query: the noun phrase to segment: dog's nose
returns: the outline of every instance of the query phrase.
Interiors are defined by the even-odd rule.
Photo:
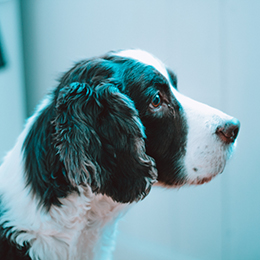
[[[216,131],[216,133],[222,141],[226,143],[227,144],[234,142],[236,139],[239,131],[240,125],[240,121],[235,118],[233,118],[233,119],[224,123],[224,125],[218,127]]]

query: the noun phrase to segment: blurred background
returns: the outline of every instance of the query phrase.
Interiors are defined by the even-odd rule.
[[[36,106],[46,93],[58,84],[56,79],[78,60],[102,54],[108,51],[126,48],[140,48],[151,52],[175,71],[178,76],[179,91],[195,99],[208,104],[238,118],[242,122],[236,152],[223,174],[204,186],[182,188],[178,190],[167,190],[156,187],[144,201],[134,206],[120,223],[116,249],[114,255],[117,260],[260,260],[260,60],[260,1],[254,0],[87,0],[0,0],[0,154],[1,158],[11,149],[23,127],[26,118],[32,114]]]

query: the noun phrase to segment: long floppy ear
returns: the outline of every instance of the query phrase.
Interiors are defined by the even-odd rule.
[[[101,148],[101,143],[93,127],[95,115],[93,109],[93,93],[92,88],[85,84],[73,83],[68,86],[63,87],[60,91],[57,99],[56,106],[57,115],[54,121],[55,127],[55,145],[58,151],[61,160],[64,164],[66,171],[66,175],[71,184],[75,186],[82,184],[88,184],[92,186],[98,186],[96,175],[100,172],[100,168],[95,159],[96,159],[98,152]]]
[[[105,194],[109,196],[116,201],[125,203],[130,202],[144,198],[150,190],[152,184],[157,176],[154,160],[145,154],[144,137],[145,139],[144,129],[133,103],[128,97],[120,92],[114,83],[107,82],[97,86],[94,90],[86,84],[74,83],[61,89],[58,97],[56,106],[57,114],[55,121],[56,135],[55,134],[56,145],[60,158],[64,163],[69,181],[74,185],[91,185],[93,192]]]
[[[103,109],[99,116],[97,131],[102,143],[101,158],[100,162],[105,173],[102,177],[104,185],[100,188],[100,192],[107,195],[120,202],[130,202],[144,198],[150,190],[152,183],[156,181],[157,175],[154,160],[145,153],[145,138],[144,127],[141,122],[134,104],[129,97],[121,93],[118,88],[116,82],[108,82],[100,85],[96,88],[96,93],[99,101]]]

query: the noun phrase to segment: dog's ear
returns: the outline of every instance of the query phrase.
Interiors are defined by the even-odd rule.
[[[82,184],[88,184],[92,186],[97,186],[100,184],[95,182],[99,179],[95,177],[100,171],[99,166],[95,159],[96,158],[101,147],[101,143],[94,129],[94,120],[96,115],[94,109],[94,101],[92,88],[85,84],[73,83],[62,88],[59,93],[56,103],[56,117],[54,121],[55,129],[55,144],[61,160],[64,164],[66,171],[66,176],[71,184],[75,186]]]
[[[144,128],[139,118],[138,113],[132,101],[125,95],[121,93],[115,83],[107,82],[96,86],[94,90],[86,84],[73,83],[62,88],[58,96],[56,105],[57,115],[54,123],[56,131],[55,140],[59,155],[65,166],[67,177],[73,185],[90,185],[94,192],[101,193],[109,196],[116,201],[125,203],[130,202],[144,198],[148,193],[157,176],[154,160],[145,154],[144,133]]]
[[[145,135],[144,128],[134,104],[130,98],[120,92],[116,82],[109,82],[99,85],[96,89],[97,97],[103,109],[99,116],[97,131],[102,144],[100,163],[105,174],[101,176],[103,184],[100,188],[100,192],[107,195],[120,202],[130,202],[144,198],[150,190],[152,184],[157,177],[157,169],[156,171],[154,160],[145,153]]]

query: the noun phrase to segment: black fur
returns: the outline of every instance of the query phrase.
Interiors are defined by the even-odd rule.
[[[12,244],[11,244],[10,240],[6,239],[5,237],[1,237],[0,240],[0,259],[5,260],[29,260],[31,259],[27,254],[27,250],[30,248],[26,246],[25,246],[19,249],[16,245]],[[1,230],[0,232],[1,234]]]
[[[48,210],[52,204],[56,205],[60,205],[59,199],[67,196],[70,192],[78,190],[70,184],[66,176],[65,168],[58,155],[53,143],[53,137],[55,133],[55,128],[52,123],[56,114],[55,113],[55,106],[52,102],[51,105],[45,108],[37,118],[26,138],[23,146],[24,152],[24,157],[27,181],[27,185],[31,187],[32,191],[37,195],[41,205],[42,203]]]
[[[144,136],[143,127],[133,103],[129,98],[121,93],[117,87],[118,82],[104,81],[94,89],[87,84],[74,83],[61,89],[57,101],[57,116],[54,121],[56,132],[55,139],[59,154],[61,159],[64,163],[69,181],[76,187],[81,184],[90,184],[93,191],[108,195],[117,201],[124,202],[130,202],[141,199],[149,192],[150,188],[146,191],[146,182],[144,177],[155,179],[158,176],[153,168],[155,165],[152,159],[145,155],[144,146]]]
[[[30,258],[27,254],[28,248],[29,250],[29,246],[30,245],[26,244],[22,247],[18,246],[19,245],[14,244],[10,238],[11,235],[13,235],[11,231],[12,227],[6,228],[5,227],[1,225],[0,228],[0,259],[3,260],[30,260]],[[1,202],[1,195],[0,198],[0,219],[5,210]]]
[[[61,78],[59,86],[52,93],[50,104],[40,112],[29,133],[24,143],[24,155],[27,183],[48,211],[52,204],[60,206],[60,199],[77,190],[78,185],[90,185],[93,192],[105,194],[112,197],[116,201],[125,203],[144,198],[148,193],[157,174],[155,163],[158,170],[158,180],[165,184],[172,185],[182,183],[184,178],[181,174],[179,159],[183,156],[187,131],[184,115],[181,106],[171,93],[167,80],[157,71],[152,67],[132,59],[119,57],[110,53],[105,56],[84,61],[78,63]],[[156,110],[151,108],[151,99],[159,92],[163,102],[161,108]],[[175,75],[169,72],[172,83],[176,88],[177,81]],[[145,184],[148,177],[150,185]]]
[[[78,192],[78,185],[89,185],[94,193],[106,194],[118,202],[127,203],[142,199],[149,193],[152,184],[156,179],[164,185],[181,185],[185,180],[181,166],[181,159],[185,154],[187,131],[186,119],[181,106],[172,93],[168,81],[159,72],[152,67],[129,58],[123,58],[110,53],[102,57],[79,62],[61,78],[58,86],[50,95],[48,105],[39,112],[23,144],[23,150],[24,162],[27,185],[39,201],[39,206],[43,206],[48,211],[52,205],[61,206],[61,200],[73,192]],[[20,249],[10,243],[10,238],[6,234],[7,230],[2,226],[0,230],[0,259],[19,260],[26,260],[30,259],[26,253],[29,248],[27,243]],[[177,79],[173,72],[168,70],[169,77],[172,85],[177,89]],[[157,94],[160,98],[161,104],[157,109],[150,103]],[[0,214],[3,210],[0,203]]]
[[[27,252],[29,248],[29,245],[27,244],[22,247],[18,247],[16,244],[12,243],[8,236],[6,237],[6,230],[1,227],[0,230],[0,259],[7,260],[28,260],[32,259],[28,256]]]

